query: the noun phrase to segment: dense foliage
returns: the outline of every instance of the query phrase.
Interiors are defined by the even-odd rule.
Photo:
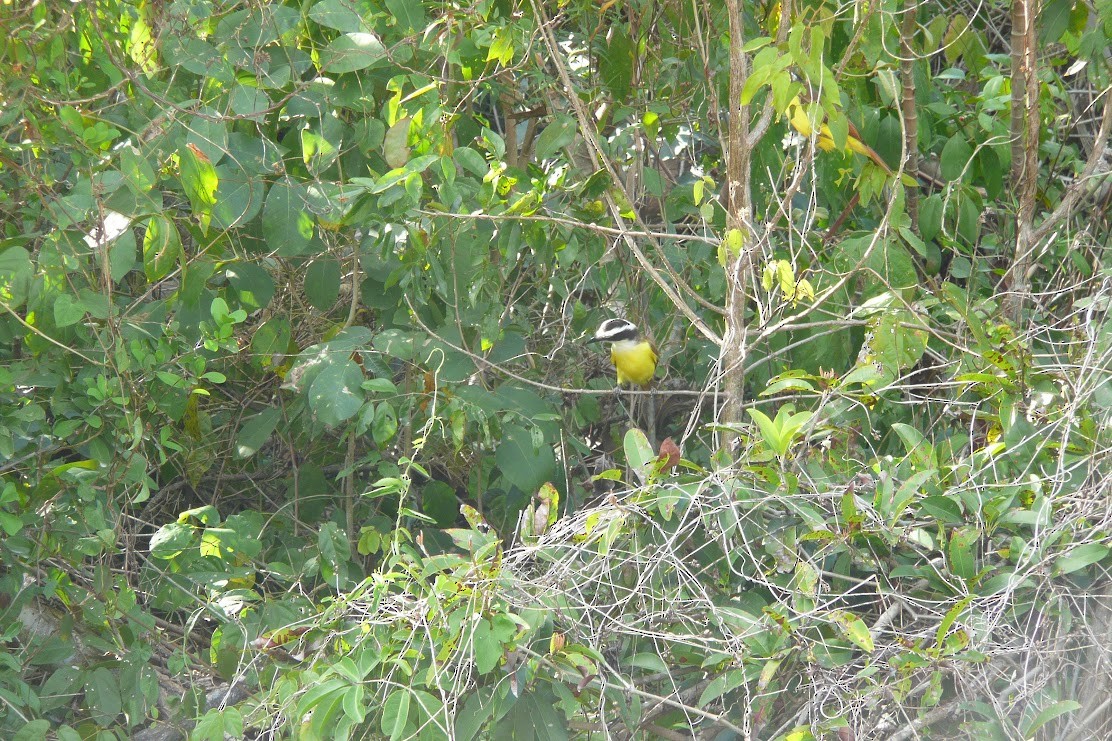
[[[1104,735],[1112,612],[1106,597],[1112,522],[1108,500],[1112,358],[1109,142],[1112,2],[1076,0],[904,3],[599,0],[81,0],[0,5],[0,499],[0,736],[14,738],[480,738],[1084,738]],[[614,392],[609,357],[579,342],[613,316],[631,318],[654,340],[661,358],[653,390]]]

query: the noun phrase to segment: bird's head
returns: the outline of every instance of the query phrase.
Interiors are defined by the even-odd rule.
[[[624,319],[609,319],[602,322],[592,338],[588,339],[587,343],[600,342],[616,342],[624,340],[635,340],[638,336],[638,327],[629,321]]]

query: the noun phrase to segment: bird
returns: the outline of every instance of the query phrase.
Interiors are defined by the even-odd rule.
[[[868,158],[888,174],[892,174],[892,170],[876,151],[863,142],[859,132],[852,122],[849,122],[845,149],[859,154]],[[789,103],[786,111],[791,125],[799,134],[807,138],[811,138],[814,132],[813,123],[800,96],[796,96]],[[834,151],[835,143],[830,128],[824,121],[820,127],[817,142],[819,148],[826,152]]]
[[[602,322],[592,338],[586,342],[610,342],[611,363],[615,367],[618,385],[635,384],[642,387],[647,387],[654,377],[658,356],[651,343],[644,338],[636,325],[626,319],[609,319]]]

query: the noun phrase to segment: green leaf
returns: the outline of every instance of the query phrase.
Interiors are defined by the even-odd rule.
[[[1072,549],[1067,553],[1057,558],[1054,563],[1054,572],[1059,575],[1069,574],[1101,561],[1109,554],[1109,547],[1101,543],[1092,542],[1080,545]]]
[[[807,393],[811,393],[815,391],[814,385],[808,380],[800,378],[781,378],[783,379],[771,381],[765,390],[760,393],[760,397],[772,396],[787,391],[798,391]]]
[[[219,711],[219,716],[221,720],[221,734],[219,738],[243,738],[244,723],[242,715],[238,709],[234,707],[229,707]]]
[[[766,445],[775,453],[781,456],[786,452],[786,448],[782,449],[782,445],[778,428],[774,425],[772,420],[762,412],[756,409],[751,408],[746,410],[751,418],[758,426],[759,430]]]
[[[343,32],[368,32],[369,30],[360,13],[360,4],[351,0],[322,0],[311,7],[308,12],[308,17],[315,22],[323,26]]]
[[[393,394],[397,394],[397,387],[393,382],[385,378],[369,378],[363,382],[362,386],[364,390],[374,393]]]
[[[180,173],[182,185],[189,199],[194,214],[200,221],[202,234],[206,234],[212,217],[213,208],[216,202],[216,192],[220,183],[214,166],[208,155],[196,146],[187,146],[179,151]]]
[[[223,114],[215,109],[206,107],[199,110],[198,115],[189,119],[185,146],[179,150],[179,155],[183,154],[186,150],[199,151],[202,159],[206,158],[211,166],[218,164],[227,153],[228,145],[228,131]]]
[[[272,105],[268,95],[257,87],[248,85],[236,85],[229,96],[229,104],[233,113],[242,116],[254,116],[264,112]]]
[[[239,304],[245,309],[252,312],[268,306],[275,292],[275,284],[268,271],[255,262],[244,261],[229,265],[226,270],[228,281],[234,290]]]
[[[262,215],[262,228],[263,236],[270,249],[275,249],[281,257],[289,257],[302,254],[313,236],[314,230],[314,221],[307,209],[303,189],[288,182],[278,182],[272,186],[267,196]]]
[[[1074,0],[1047,0],[1041,10],[1038,21],[1039,41],[1044,44],[1058,41],[1069,26],[1070,16],[1074,7]]]
[[[977,595],[967,595],[952,607],[947,612],[936,631],[936,639],[935,647],[941,649],[952,625],[965,611],[966,608]]]
[[[525,492],[535,491],[546,481],[551,478],[555,465],[555,456],[550,445],[534,447],[532,435],[522,427],[510,424],[504,428],[502,439],[495,452],[495,463],[509,482]]]
[[[919,509],[938,520],[941,524],[954,525],[964,522],[960,505],[949,497],[939,495],[925,497],[919,503]]]
[[[351,557],[351,545],[346,536],[334,522],[325,522],[320,529],[317,540],[317,547],[321,557],[322,564],[333,573],[338,572]],[[331,580],[327,574],[322,573],[325,578]]]
[[[951,181],[961,180],[971,159],[973,150],[963,136],[959,133],[952,136],[944,146],[940,157],[941,165],[941,173],[944,180]]]
[[[610,92],[615,100],[625,100],[629,95],[636,58],[636,47],[624,25],[615,25],[610,31],[605,46],[597,58],[598,71],[603,83]]]
[[[1072,700],[1061,700],[1053,703],[1041,709],[1038,714],[1024,731],[1024,738],[1029,739],[1038,737],[1038,732],[1041,728],[1060,716],[1073,712],[1083,707],[1079,702]]]
[[[311,720],[305,736],[308,739],[331,739],[338,729],[338,724],[341,720],[343,688],[335,683],[330,683],[325,693],[319,697],[312,708]]]
[[[331,308],[337,301],[339,294],[341,278],[341,269],[337,260],[330,258],[323,258],[315,261],[311,264],[306,272],[305,281],[305,292],[310,304],[319,310],[325,311]]]
[[[29,252],[22,247],[12,246],[0,252],[0,299],[11,308],[19,308],[26,300],[34,270]]]
[[[217,83],[228,83],[234,79],[234,71],[219,51],[212,45],[201,39],[193,37],[183,37],[177,34],[164,34],[161,39],[163,58],[168,64]]]
[[[387,402],[380,402],[376,407],[373,421],[371,427],[372,437],[378,446],[385,445],[396,435],[398,427],[397,415],[392,405]]]
[[[368,68],[386,58],[386,50],[378,36],[370,32],[349,32],[339,37],[329,44],[321,53],[322,67],[325,72],[335,74],[355,71]]]
[[[110,272],[113,281],[118,283],[136,266],[137,258],[137,245],[134,232],[128,229],[108,247]],[[3,280],[2,274],[0,274],[0,286]],[[2,293],[2,287],[0,287],[0,293]]]
[[[552,691],[538,689],[525,694],[509,708],[505,716],[498,722],[490,736],[495,739],[531,741],[567,741],[569,737],[566,718],[557,708]]]
[[[830,111],[826,119],[836,150],[841,152],[845,149],[849,134],[849,122],[847,117],[839,110],[835,109]]]
[[[999,198],[1003,190],[1003,170],[999,157],[993,148],[987,146],[979,149],[977,156],[977,163],[988,198],[993,199]]]
[[[351,719],[354,723],[359,724],[364,722],[366,715],[366,709],[367,705],[365,697],[365,691],[362,684],[356,684],[348,689],[343,693],[341,702],[345,715]]]
[[[380,727],[383,733],[387,735],[392,741],[406,737],[411,695],[411,691],[407,688],[398,688],[389,695],[383,705]]]
[[[289,320],[281,316],[277,316],[268,320],[257,329],[252,339],[251,348],[254,360],[260,367],[268,368],[280,363],[288,349],[291,333]]]
[[[151,216],[147,224],[143,244],[144,271],[149,282],[156,282],[166,277],[177,265],[183,254],[180,236],[174,223],[167,217],[160,215]]]
[[[891,427],[897,434],[903,443],[909,458],[914,462],[916,469],[920,470],[930,465],[934,456],[933,447],[930,443],[918,429],[903,423],[893,423]]]
[[[941,231],[943,214],[943,202],[940,194],[934,194],[920,201],[919,220],[920,235],[925,242],[934,241]]]
[[[872,635],[866,624],[858,617],[846,611],[839,611],[832,612],[831,616],[840,630],[846,638],[867,652],[872,653],[875,647]]]
[[[668,671],[668,666],[658,654],[650,652],[642,652],[631,657],[628,662],[630,666],[642,669],[652,673],[664,672]]]
[[[881,509],[883,515],[891,521],[899,517],[906,505],[916,497],[920,495],[924,484],[937,476],[938,471],[932,468],[914,473],[905,481],[901,485],[899,489],[892,498],[890,502],[883,503]]]
[[[385,4],[391,15],[395,20],[397,28],[404,33],[424,30],[426,23],[426,18],[424,9],[420,0],[386,0]]]
[[[444,528],[451,527],[455,522],[459,514],[460,502],[453,487],[443,481],[431,481],[421,489],[421,511],[435,521],[438,527]]]
[[[258,414],[248,419],[240,428],[236,441],[236,454],[238,458],[243,459],[253,456],[267,441],[281,418],[281,410],[275,407],[268,407]]]
[[[951,535],[949,546],[950,566],[952,571],[961,578],[968,580],[976,577],[976,558],[974,549],[979,539],[979,531],[972,527],[958,527]]]
[[[120,149],[120,170],[124,173],[128,187],[138,195],[146,194],[154,188],[157,182],[156,176],[150,163],[135,146],[124,145]]]
[[[344,329],[325,344],[331,352],[348,352],[363,349],[372,341],[371,331],[366,327],[355,325]]]
[[[363,378],[361,369],[354,361],[345,357],[339,358],[333,357],[314,379],[309,389],[308,396],[309,406],[320,421],[329,426],[334,426],[356,415],[364,402],[361,386]]]
[[[875,239],[873,235],[850,237],[844,240],[837,246],[836,264],[843,269],[864,268],[874,271],[882,279],[873,282],[866,296],[872,297],[886,293],[889,287],[896,289],[907,289],[918,285],[919,279],[913,258],[901,241],[894,238]]]
[[[637,477],[641,483],[646,483],[656,457],[645,433],[638,429],[630,429],[625,433],[623,445],[627,464]]]
[[[495,668],[502,658],[504,651],[502,644],[495,638],[490,621],[484,618],[476,621],[472,637],[473,652],[476,669],[480,675],[486,674]]]
[[[162,526],[151,538],[150,545],[151,555],[156,558],[168,560],[177,556],[194,545],[194,529],[191,525],[174,522]]]
[[[213,319],[218,325],[233,324],[239,323],[245,320],[247,315],[245,311],[241,309],[232,311],[225,300],[220,297],[215,297],[210,304],[210,313]]]
[[[233,159],[229,163],[219,165],[216,170],[219,183],[216,195],[216,202],[212,209],[213,221],[220,229],[229,229],[249,223],[259,214],[263,206],[265,193],[265,186],[261,178],[250,174]]]
[[[62,725],[54,727],[54,732],[56,736],[56,741],[84,741],[80,733],[73,728],[67,725]]]
[[[751,71],[744,84],[740,96],[740,103],[747,106],[760,90],[767,85],[776,71],[775,65],[779,52],[774,48],[769,47],[761,50],[753,59]]]
[[[456,737],[462,739],[480,738],[480,731],[495,714],[500,704],[493,694],[495,687],[487,685],[479,687],[469,693],[465,701],[461,702],[461,706],[456,715],[454,727]]]
[[[708,683],[698,700],[697,707],[704,708],[727,693],[744,684],[747,680],[747,671],[740,669],[734,669],[716,677]]]
[[[216,710],[211,710],[201,716],[189,736],[192,741],[220,741],[225,738],[224,731],[224,719],[220,718],[220,711]]]
[[[497,61],[503,65],[507,65],[512,61],[514,53],[514,46],[512,37],[508,29],[504,28],[495,29],[494,37],[488,51],[486,62]]]
[[[15,741],[44,741],[50,737],[49,733],[51,729],[51,722],[42,718],[25,723],[11,738]]]
[[[958,192],[955,197],[958,213],[957,226],[956,230],[957,234],[967,245],[974,246],[979,243],[981,228],[981,219],[982,215],[979,200],[973,194]],[[957,277],[952,262],[951,264],[951,274]]]
[[[121,712],[123,707],[119,684],[115,675],[105,667],[95,669],[87,678],[85,685],[85,699],[84,706],[90,713],[100,726],[107,727],[112,725]]]
[[[413,118],[407,116],[397,121],[386,133],[383,145],[384,155],[389,166],[396,169],[404,166],[409,158],[408,138]]]
[[[478,177],[485,177],[489,171],[489,165],[480,153],[469,147],[457,147],[453,152],[453,158],[463,168]]]
[[[54,304],[54,316],[55,324],[60,328],[73,325],[79,322],[84,318],[86,310],[83,304],[68,293],[63,293],[56,298]]]
[[[535,156],[537,160],[548,159],[561,149],[569,145],[574,141],[577,129],[575,121],[572,117],[565,115],[559,115],[555,121],[547,126],[537,138],[535,146]]]
[[[906,244],[912,247],[921,258],[927,258],[929,253],[926,245],[911,229],[901,226],[898,230],[900,235]]]

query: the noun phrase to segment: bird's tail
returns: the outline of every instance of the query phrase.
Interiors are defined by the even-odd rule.
[[[877,152],[859,139],[851,136],[847,142],[849,148],[859,154],[868,158],[889,175],[894,174],[893,171]]]

